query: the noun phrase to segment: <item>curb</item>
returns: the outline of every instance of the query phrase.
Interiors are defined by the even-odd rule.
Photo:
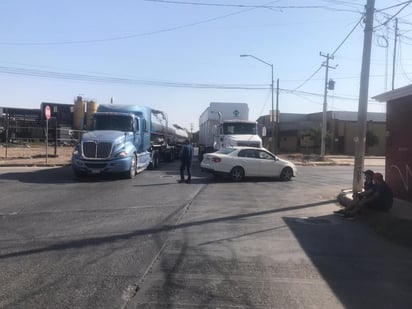
[[[354,164],[350,163],[346,163],[328,162],[296,162],[290,161],[293,163],[297,166],[354,166]]]

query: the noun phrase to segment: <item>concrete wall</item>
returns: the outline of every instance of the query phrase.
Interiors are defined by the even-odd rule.
[[[372,132],[376,135],[378,139],[378,143],[375,145],[371,147],[367,147],[366,150],[366,154],[369,155],[373,155],[380,156],[385,155],[386,151],[386,123],[368,122],[367,126],[367,130]]]
[[[291,152],[295,152],[297,151],[298,139],[296,135],[292,136],[282,136],[280,139],[280,148],[282,151]]]
[[[395,197],[412,203],[412,139],[411,135],[412,129],[412,96],[408,96],[403,98],[387,102],[387,128],[386,151],[386,180],[394,192]]]
[[[280,150],[284,152],[291,152],[320,153],[320,145],[307,145],[307,142],[301,139],[302,135],[309,130],[320,130],[322,117],[322,113],[316,113],[314,114],[280,114],[280,130],[279,134],[280,142]],[[355,151],[355,147],[354,138],[357,134],[358,129],[357,124],[357,113],[353,112],[328,112],[328,137],[330,132],[332,137],[327,139],[326,150],[326,154],[349,155],[354,155]],[[368,118],[367,129],[374,133],[378,138],[378,144],[372,147],[366,148],[366,155],[372,155],[381,156],[385,155],[386,137],[386,125],[383,113],[368,113]],[[263,116],[258,119],[258,122],[264,125],[268,125],[269,116]],[[270,144],[269,138],[264,138],[264,145]],[[270,127],[268,127],[268,136],[270,136]],[[341,118],[333,118],[338,116]]]
[[[357,122],[336,120],[334,127],[335,128],[334,135],[334,142],[333,153],[337,154],[354,155],[355,149],[354,137],[358,135],[358,131]],[[386,124],[379,122],[367,122],[367,130],[372,132],[378,139],[378,143],[372,147],[366,147],[366,155],[372,155],[381,156],[385,155],[386,141]],[[343,154],[337,144],[342,137],[343,139]]]

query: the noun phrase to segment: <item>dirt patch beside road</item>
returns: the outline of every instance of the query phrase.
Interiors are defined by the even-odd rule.
[[[16,165],[14,164],[23,165],[46,165],[46,146],[13,145],[6,147],[3,144],[0,148],[0,164],[7,165]],[[64,165],[70,163],[71,157],[73,151],[73,147],[60,147],[49,146],[47,150],[47,165]]]

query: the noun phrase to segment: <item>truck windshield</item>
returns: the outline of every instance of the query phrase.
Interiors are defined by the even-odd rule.
[[[256,129],[256,124],[252,123],[224,123],[223,126],[223,133],[226,134],[240,134],[255,135],[257,134]]]
[[[94,119],[93,128],[95,130],[109,130],[122,131],[126,131],[128,132],[133,131],[133,119],[131,116],[111,115],[95,115]]]

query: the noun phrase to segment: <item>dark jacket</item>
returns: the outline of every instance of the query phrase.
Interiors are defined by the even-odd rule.
[[[180,158],[183,161],[192,161],[193,153],[193,148],[190,144],[187,144],[183,145]]]

